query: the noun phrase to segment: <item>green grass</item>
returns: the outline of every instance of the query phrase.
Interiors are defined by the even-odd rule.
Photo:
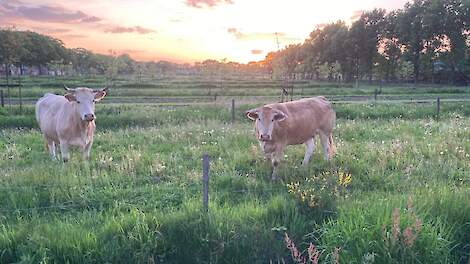
[[[284,230],[302,248],[312,241],[322,252],[321,261],[330,262],[335,247],[340,247],[340,263],[362,263],[365,258],[373,256],[375,263],[467,263],[470,240],[470,174],[470,131],[469,106],[465,104],[443,104],[440,123],[433,119],[435,106],[424,104],[336,104],[338,122],[334,134],[338,153],[331,162],[323,161],[318,147],[308,168],[299,167],[305,146],[288,147],[281,165],[278,183],[269,181],[269,168],[258,149],[251,123],[244,119],[243,111],[256,105],[243,105],[237,108],[237,123],[231,124],[229,106],[160,107],[152,105],[100,105],[97,109],[97,130],[90,161],[84,162],[77,151],[73,151],[71,161],[66,164],[51,160],[45,150],[34,120],[34,109],[28,105],[21,113],[17,107],[0,109],[0,247],[0,263],[234,263],[293,263],[283,240]],[[305,180],[332,170],[350,171],[353,181],[339,192],[333,178],[332,194],[319,197],[326,206],[312,207],[288,191],[287,183],[307,184]],[[407,204],[411,196],[413,213],[422,223],[413,245],[407,247],[402,236],[391,242],[392,210],[399,207],[399,224],[401,232],[414,222]],[[205,152],[211,159],[209,213],[201,211],[201,156]]]

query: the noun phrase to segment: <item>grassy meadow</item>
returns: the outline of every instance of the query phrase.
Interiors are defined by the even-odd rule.
[[[442,104],[439,122],[435,119],[435,105],[431,103],[335,103],[338,119],[334,135],[337,153],[331,161],[325,162],[318,146],[307,168],[300,167],[305,146],[288,146],[280,166],[279,181],[270,181],[270,166],[264,160],[254,136],[253,124],[244,118],[243,111],[261,104],[252,100],[237,105],[235,123],[231,121],[230,105],[224,101],[184,106],[173,105],[104,103],[116,94],[112,94],[96,107],[97,127],[90,161],[83,161],[78,151],[72,151],[71,161],[66,164],[50,159],[36,125],[33,105],[0,108],[0,263],[297,263],[286,245],[286,234],[294,241],[297,249],[306,257],[310,243],[315,245],[321,263],[470,263],[470,102],[446,102]],[[188,88],[189,79],[180,83],[157,82],[153,87],[123,88],[129,98],[145,90],[189,96],[204,95],[207,88]],[[202,211],[201,157],[205,152],[210,158],[209,211]],[[23,95],[33,98],[47,90],[61,92],[57,81],[37,80],[42,85],[25,87]],[[314,94],[325,91],[338,96],[358,95],[351,87],[326,87],[304,88]],[[453,98],[465,97],[466,88],[442,88],[438,95],[454,89]],[[404,97],[412,89],[403,87],[382,92]],[[414,91],[425,98],[432,87]],[[248,81],[238,89],[252,90]],[[364,87],[368,94],[377,87]],[[158,87],[168,85],[175,89]]]

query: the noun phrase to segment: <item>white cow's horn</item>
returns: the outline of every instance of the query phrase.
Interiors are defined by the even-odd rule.
[[[67,87],[68,86],[64,85],[64,89],[69,92],[75,92],[75,90]]]

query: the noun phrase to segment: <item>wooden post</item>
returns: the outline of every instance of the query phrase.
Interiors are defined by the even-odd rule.
[[[437,99],[436,104],[437,102],[436,109],[436,117],[437,121],[439,121],[440,107],[440,99],[438,96]]]
[[[11,109],[11,96],[10,87],[9,83],[10,85],[9,76],[10,72],[10,68],[9,64],[6,64],[6,68],[5,66],[6,72],[6,83],[7,89],[8,103]]]
[[[293,101],[294,85],[292,84],[291,83],[290,90],[291,96],[290,101]]]
[[[19,102],[20,112],[22,112],[22,92],[21,85],[18,86],[19,90]]]
[[[235,120],[235,99],[232,99],[231,109],[232,119],[232,124]]]
[[[4,107],[4,94],[3,90],[4,89],[0,90],[0,99],[1,107]]]
[[[377,89],[374,89],[374,100],[377,101],[377,97],[378,91]]]
[[[208,198],[209,179],[209,159],[207,154],[204,154],[202,158],[203,172],[203,176],[202,180],[203,186],[203,210],[206,212],[208,212],[208,202],[209,196]]]

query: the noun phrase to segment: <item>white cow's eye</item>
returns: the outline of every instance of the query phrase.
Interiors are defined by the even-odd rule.
[[[80,104],[80,101],[77,101],[78,104]]]
[[[97,101],[93,100],[91,101],[94,103]]]

